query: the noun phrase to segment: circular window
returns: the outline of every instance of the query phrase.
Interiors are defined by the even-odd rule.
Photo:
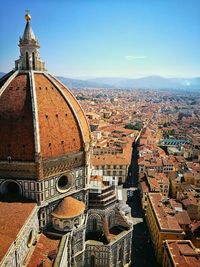
[[[59,178],[57,182],[57,190],[62,193],[68,191],[71,187],[71,181],[72,179],[71,175],[67,174],[68,175],[64,175]]]
[[[7,195],[5,194],[12,195],[14,197],[20,197],[22,194],[22,190],[21,185],[17,182],[16,182],[13,180],[5,180],[5,181],[1,183],[0,188],[0,194],[4,194]]]

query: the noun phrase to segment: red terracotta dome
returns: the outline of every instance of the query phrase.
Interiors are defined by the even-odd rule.
[[[39,45],[30,26],[30,21],[27,21],[25,31],[19,43],[21,56],[16,62],[16,67],[15,71],[9,73],[0,80],[0,161],[5,161],[9,158],[15,161],[35,162],[38,157],[45,160],[73,153],[87,150],[90,142],[90,132],[87,120],[78,102],[66,86],[65,86],[53,76],[46,72],[44,64],[40,59],[38,55],[38,51]]]
[[[84,202],[78,200],[72,197],[65,197],[59,204],[56,208],[52,213],[52,217],[53,216],[57,218],[61,218],[64,219],[69,218],[73,218],[78,216],[84,212],[86,206],[85,206]]]

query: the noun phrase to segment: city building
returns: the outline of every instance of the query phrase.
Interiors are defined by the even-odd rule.
[[[147,206],[147,196],[149,192],[149,188],[146,182],[144,180],[139,182],[139,186],[138,186],[140,190],[141,202],[143,210],[146,210]]]
[[[189,192],[186,196],[185,194],[185,198],[181,200],[182,203],[184,207],[187,211],[191,219],[196,220],[200,220],[200,196],[198,195],[199,196],[194,196],[190,193]]]
[[[147,205],[146,218],[155,252],[156,258],[159,264],[163,263],[162,262],[162,247],[163,241],[168,240],[181,240],[185,238],[185,231],[181,228],[175,215],[176,214],[176,210],[170,207],[170,203],[168,199],[163,197],[161,193],[149,193],[147,199]]]
[[[102,138],[99,140],[96,139],[96,143],[94,145],[93,150],[92,165],[94,170],[102,170],[104,176],[109,176],[114,177],[120,184],[126,182],[128,176],[128,172],[132,157],[132,145],[135,139],[135,135],[139,132],[119,127],[109,127],[105,127],[101,130],[102,132]]]
[[[183,174],[176,172],[171,172],[169,175],[170,186],[171,196],[175,198],[176,198],[177,194],[180,190],[181,186],[184,181]]]
[[[168,197],[169,191],[169,180],[167,176],[163,173],[158,173],[154,171],[150,171],[150,170],[146,173],[141,174],[141,176],[139,180],[139,185],[142,203],[143,209],[146,209],[147,205],[147,196],[148,192],[153,192],[162,193],[163,197]]]
[[[126,180],[128,175],[128,171],[130,163],[130,158],[125,157],[121,156],[111,155],[99,155],[97,156],[93,156],[92,162],[94,170],[102,170],[104,176],[108,176],[112,177],[117,180],[119,184],[124,183]]]
[[[86,249],[85,260],[86,266],[108,266],[112,267],[119,266],[130,266],[131,260],[130,255],[131,257],[132,232],[133,228],[132,224],[125,215],[121,210],[120,212],[119,206],[116,201],[116,196],[114,191],[112,187],[108,183],[103,181],[103,176],[92,176],[90,181],[89,194],[89,206],[87,227],[86,238]]]

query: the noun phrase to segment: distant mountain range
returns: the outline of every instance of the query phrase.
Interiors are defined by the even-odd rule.
[[[119,88],[126,88],[147,89],[187,89],[200,90],[200,77],[190,78],[166,78],[159,76],[145,76],[147,77],[129,79],[125,78],[100,78],[92,79],[88,80],[93,82],[107,84],[112,87]]]
[[[58,76],[57,78],[59,79],[66,85],[70,88],[120,88],[125,89],[123,88],[132,89],[130,88],[137,89],[174,89],[179,90],[177,89],[190,90],[200,90],[200,77],[190,78],[166,78],[159,76],[148,76],[140,78],[132,78],[134,79],[126,78],[118,78],[106,77],[90,79],[85,80],[79,79],[75,79]],[[0,78],[6,73],[0,72]]]
[[[113,85],[105,84],[103,82],[99,82],[91,79],[92,80],[84,80],[78,79],[66,78],[61,76],[57,76],[57,77],[59,80],[70,88],[101,88],[111,88],[112,86]]]

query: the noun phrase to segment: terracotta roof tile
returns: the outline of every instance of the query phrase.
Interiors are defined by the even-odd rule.
[[[191,241],[187,240],[172,240],[174,241],[168,240],[170,241],[166,241],[167,247],[172,259],[176,266],[185,267],[199,267],[200,265],[200,255],[192,244]]]
[[[0,262],[4,256],[9,248],[16,238],[16,237],[35,207],[36,207],[36,203],[24,203],[20,202],[16,203],[4,202],[0,202],[0,240],[2,241],[0,247]]]
[[[85,209],[85,203],[76,199],[72,197],[65,197],[58,205],[52,213],[52,216],[54,216],[58,218],[72,218],[77,216],[83,213]]]
[[[41,154],[43,158],[46,158],[60,156],[68,153],[80,151],[83,147],[83,140],[81,134],[80,127],[69,105],[61,94],[46,77],[42,74],[35,74],[35,82],[37,99],[40,134]]]
[[[177,220],[180,225],[189,225],[191,222],[190,218],[187,211],[186,210],[182,210],[184,211],[178,212],[176,213],[175,216]]]
[[[166,229],[176,231],[180,233],[183,233],[183,231],[178,222],[175,216],[168,213],[172,210],[164,205],[162,202],[163,197],[161,193],[149,193],[149,197],[156,215],[156,217],[161,229]]]
[[[42,73],[35,73],[34,75],[37,107],[38,112],[39,132],[40,137],[41,153],[42,158],[46,159],[64,155],[66,154],[80,151],[84,149],[83,137],[88,146],[90,143],[90,130],[85,116],[79,104],[72,94],[62,85],[63,94],[59,91],[53,82]],[[1,96],[0,103],[0,160],[7,160],[8,155],[15,161],[35,161],[35,143],[34,138],[35,134],[33,124],[33,110],[31,96],[31,90],[29,82],[29,73],[20,73],[9,84]],[[2,84],[5,82],[4,79],[0,79]],[[55,84],[60,84],[56,80]],[[83,134],[81,131],[83,128]]]
[[[41,265],[42,261],[44,265],[42,265],[42,266],[46,267],[52,267],[53,265],[53,260],[51,260],[48,256],[52,255],[55,257],[57,253],[60,241],[59,239],[55,239],[50,237],[48,237],[43,234],[41,234],[35,247],[33,253],[30,258],[28,263],[25,265],[28,267],[32,267],[41,266],[40,263]]]
[[[0,160],[7,160],[7,157],[10,156],[15,160],[34,161],[34,136],[33,121],[31,99],[28,77],[28,74],[18,74],[11,82],[3,93],[0,99],[0,141]]]
[[[79,116],[81,125],[84,132],[84,135],[86,139],[86,142],[90,143],[91,139],[91,137],[89,125],[87,121],[86,117],[78,102],[68,88],[61,83],[61,82],[57,80],[53,77],[52,77],[57,84],[63,89],[66,96],[69,100],[72,103],[73,107],[78,115]]]

